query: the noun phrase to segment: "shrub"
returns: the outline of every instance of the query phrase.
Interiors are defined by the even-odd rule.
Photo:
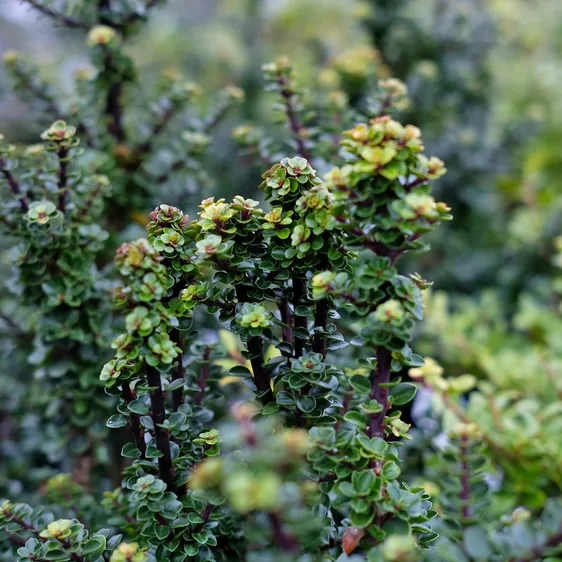
[[[3,142],[0,147],[0,183],[5,189],[1,222],[16,244],[14,290],[33,318],[16,336],[36,369],[13,408],[13,420],[45,442],[9,460],[36,470],[42,463],[31,456],[41,451],[62,473],[46,480],[38,508],[24,502],[35,484],[24,476],[0,506],[0,543],[4,560],[99,562],[232,561],[266,562],[383,561],[513,561],[555,560],[562,543],[557,440],[561,419],[558,404],[551,401],[550,356],[531,398],[513,395],[514,381],[505,384],[496,362],[519,351],[534,367],[558,349],[554,336],[560,321],[559,282],[552,286],[556,307],[523,305],[515,327],[537,335],[524,352],[517,334],[490,353],[461,339],[459,360],[456,347],[466,325],[462,312],[440,317],[433,296],[427,297],[431,325],[421,348],[432,338],[445,343],[448,377],[437,362],[414,353],[411,346],[431,283],[415,273],[403,274],[403,260],[427,250],[426,235],[451,218],[450,208],[432,196],[432,183],[447,173],[443,160],[425,155],[420,129],[391,117],[408,89],[396,78],[380,81],[380,93],[359,112],[342,92],[323,93],[315,104],[298,84],[290,61],[283,57],[263,68],[286,130],[270,137],[257,126],[243,124],[232,133],[253,165],[265,168],[256,200],[244,197],[203,199],[193,221],[177,206],[161,203],[148,215],[145,236],[128,242],[123,214],[142,210],[171,174],[185,168],[202,174],[198,158],[210,141],[208,134],[240,92],[230,87],[207,117],[190,115],[191,128],[182,135],[188,149],[163,132],[199,90],[168,74],[152,115],[131,135],[135,105],[124,102],[136,72],[122,45],[157,1],[139,7],[126,2],[58,12],[58,5],[33,0],[32,5],[67,26],[86,28],[97,72],[80,76],[80,101],[65,121],[59,118],[41,135],[43,143],[22,150]],[[40,97],[46,110],[59,109],[45,85],[17,54],[5,56],[19,87]],[[429,393],[433,407],[409,423],[405,406]],[[41,413],[27,423],[22,407]],[[463,374],[466,364],[479,367],[477,376]],[[489,334],[472,315],[476,333]],[[120,242],[111,267],[106,256]]]

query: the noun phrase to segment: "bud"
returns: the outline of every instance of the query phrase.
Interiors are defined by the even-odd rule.
[[[402,97],[406,95],[408,91],[406,86],[401,80],[394,78],[387,78],[389,79],[380,80],[378,83],[379,87],[385,91],[385,93],[393,97]]]
[[[69,528],[73,521],[66,519],[60,519],[62,520],[55,521],[49,524],[46,530],[41,531],[40,537],[49,539],[53,538],[60,539],[64,538],[70,535],[71,532]]]
[[[421,138],[421,130],[417,127],[413,125],[406,125],[404,132],[404,137],[406,141],[408,141]]]
[[[245,93],[242,89],[238,87],[233,85],[229,85],[224,90],[229,98],[234,101],[243,101],[245,97]]]
[[[207,489],[212,487],[219,483],[221,479],[223,464],[223,460],[218,457],[209,457],[194,468],[190,479],[188,485],[190,489]]]
[[[517,507],[512,513],[512,520],[515,522],[520,522],[529,520],[531,516],[531,512],[527,509],[524,507]]]
[[[358,546],[360,541],[365,534],[365,530],[360,528],[352,527],[348,527],[345,532],[342,539],[342,545],[344,552],[348,555],[352,554]]]
[[[5,52],[3,56],[3,60],[6,65],[11,65],[15,63],[20,59],[21,55],[18,51],[13,50],[9,50]]]
[[[110,43],[117,37],[117,33],[114,28],[104,25],[100,25],[92,28],[89,32],[87,37],[88,45],[92,47],[99,45],[106,45]]]
[[[414,562],[417,558],[413,555],[417,545],[415,539],[410,535],[406,536],[394,535],[390,535],[384,542],[381,547],[383,557],[385,561],[392,562]]]
[[[424,365],[420,367],[411,368],[409,371],[409,377],[416,379],[432,379],[442,377],[444,370],[433,358],[429,357],[424,357]]]
[[[331,284],[334,280],[336,276],[335,272],[328,271],[324,271],[313,276],[311,283],[312,289],[313,299],[318,300],[324,298],[331,288]]]
[[[336,110],[341,111],[345,109],[348,105],[349,101],[348,95],[344,91],[340,90],[336,90],[329,93],[328,99],[330,103]]]
[[[147,558],[146,554],[142,551],[137,543],[121,543],[113,553],[110,559],[110,562],[146,562]]]
[[[394,299],[390,299],[377,307],[374,313],[374,318],[378,321],[383,323],[397,325],[401,324],[405,317],[405,311],[401,303]]]
[[[269,327],[271,314],[270,312],[266,310],[262,304],[244,303],[240,312],[236,317],[236,322],[241,326],[247,328],[265,328]]]

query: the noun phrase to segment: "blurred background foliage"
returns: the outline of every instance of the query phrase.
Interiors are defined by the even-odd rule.
[[[456,219],[432,238],[434,251],[419,259],[414,268],[435,283],[437,289],[428,300],[428,319],[420,335],[423,352],[439,360],[448,376],[474,375],[479,399],[468,398],[467,415],[478,418],[488,431],[500,433],[503,446],[515,455],[524,450],[526,456],[504,467],[521,499],[537,506],[562,484],[553,470],[562,463],[559,422],[562,328],[555,237],[562,233],[562,106],[559,100],[562,81],[562,2],[551,0],[169,0],[133,40],[128,50],[140,68],[132,102],[147,105],[151,90],[164,69],[177,69],[209,91],[232,84],[245,89],[246,101],[219,126],[202,170],[208,172],[190,186],[173,179],[153,203],[179,204],[192,214],[198,201],[213,194],[228,198],[237,193],[256,197],[260,169],[241,158],[231,137],[232,128],[243,123],[271,123],[271,94],[264,93],[261,65],[284,54],[293,60],[300,83],[314,95],[316,86],[346,91],[352,106],[363,110],[378,78],[396,76],[408,85],[409,97],[398,118],[422,127],[428,151],[446,161],[449,173],[437,183],[437,196],[451,206]],[[59,28],[17,0],[3,0],[0,4],[0,51],[17,48],[33,60],[61,98],[70,100],[74,73],[89,63],[82,32]],[[9,141],[32,144],[51,122],[13,95],[5,70],[0,67],[0,126]],[[1,372],[13,382],[0,386],[0,399],[5,410],[18,402],[17,378],[25,371],[25,346],[14,337],[21,319],[10,298],[3,298],[0,330],[4,333]],[[37,444],[24,441],[19,443],[5,442],[3,455],[12,455],[14,446],[36,450]],[[9,242],[3,241],[1,273],[7,272]],[[505,428],[492,427],[498,410],[504,418]],[[123,235],[130,239],[143,231],[139,225]],[[314,166],[325,173],[331,166],[320,160]],[[0,435],[11,431],[0,424]]]
[[[258,170],[251,172],[236,157],[229,133],[235,123],[267,121],[271,96],[264,93],[260,65],[282,54],[291,57],[302,85],[313,90],[316,85],[345,89],[354,105],[361,107],[365,93],[378,77],[392,75],[407,82],[411,100],[399,117],[423,128],[428,151],[446,160],[449,172],[440,182],[440,194],[453,208],[456,217],[447,234],[434,240],[434,251],[418,267],[444,289],[472,293],[498,284],[512,312],[522,290],[549,274],[549,257],[561,207],[558,180],[562,159],[556,142],[562,135],[562,110],[558,101],[562,70],[561,55],[562,6],[554,0],[415,0],[375,0],[340,2],[333,0],[171,0],[133,40],[129,51],[140,68],[135,97],[145,101],[163,69],[175,68],[202,85],[206,92],[232,83],[244,88],[247,102],[221,127],[211,151],[212,178],[198,188],[201,194],[253,193]],[[17,0],[5,0],[0,8],[0,50],[17,49],[29,56],[62,95],[71,93],[74,73],[89,63],[82,32],[53,27],[50,21]],[[32,142],[48,124],[11,93],[9,79],[0,70],[0,120],[10,141]],[[178,194],[186,186],[178,185],[172,192]]]

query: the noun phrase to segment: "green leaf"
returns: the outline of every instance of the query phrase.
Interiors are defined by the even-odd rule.
[[[126,426],[128,422],[128,419],[126,415],[120,414],[115,414],[110,417],[106,423],[107,427],[114,429],[116,428],[120,428]]]
[[[252,378],[252,374],[251,372],[247,367],[239,365],[234,367],[229,371],[229,375],[232,376],[250,379]]]
[[[159,540],[163,540],[167,538],[169,535],[171,531],[169,525],[155,524],[154,527],[154,531]]]
[[[465,529],[463,540],[465,550],[470,557],[476,559],[487,559],[492,555],[492,551],[488,541],[487,534],[483,528],[478,526],[472,526]]]
[[[106,547],[106,537],[102,535],[93,535],[83,546],[82,555],[91,560],[95,560],[97,558],[102,554]]]
[[[378,460],[384,460],[388,445],[382,438],[376,437],[370,438],[363,434],[359,434],[356,438],[359,443],[364,450],[368,452],[370,456]]]
[[[130,458],[138,458],[141,454],[139,449],[132,443],[126,443],[122,449],[121,454],[123,457]]]
[[[273,402],[271,402],[262,408],[262,415],[270,415],[275,413],[279,411],[280,407],[278,403]]]
[[[286,391],[281,391],[277,394],[276,399],[276,401],[279,405],[290,408],[295,406],[295,401],[293,395]]]
[[[397,464],[393,461],[386,461],[382,469],[382,476],[388,481],[394,480],[400,475],[401,471]]]
[[[391,389],[390,394],[390,401],[395,405],[403,405],[408,403],[416,396],[417,388],[413,384],[409,383],[400,383]]]
[[[184,552],[189,556],[196,556],[199,550],[199,545],[195,544],[186,544],[184,547]]]
[[[305,396],[297,399],[297,405],[300,410],[305,413],[309,413],[313,411],[316,407],[316,401],[314,397],[310,396]]]
[[[163,456],[163,454],[157,447],[150,445],[149,445],[146,450],[146,458],[152,459],[153,458],[158,458]]]
[[[138,399],[131,401],[127,406],[127,408],[132,412],[140,415],[144,415],[148,413],[149,411],[149,407],[145,404],[143,400],[139,399]]]
[[[168,391],[172,391],[183,387],[185,383],[185,379],[176,379],[169,384],[167,388]]]
[[[351,511],[350,517],[352,524],[356,527],[363,528],[369,526],[372,521],[374,517],[375,513],[374,509],[361,513]]]
[[[359,375],[353,375],[349,380],[350,385],[358,392],[365,394],[371,392],[371,387],[370,382],[368,377]]]
[[[371,492],[375,479],[374,473],[370,470],[366,470],[359,472],[357,471],[352,473],[352,482],[355,492],[360,496],[367,496]]]
[[[356,493],[355,489],[351,482],[345,481],[339,483],[338,489],[340,493],[348,497],[353,497],[357,494]]]
[[[299,305],[295,308],[294,312],[295,316],[305,317],[309,316],[313,313],[312,312],[309,306]]]
[[[354,410],[347,412],[344,416],[344,420],[363,429],[367,426],[368,417]]]

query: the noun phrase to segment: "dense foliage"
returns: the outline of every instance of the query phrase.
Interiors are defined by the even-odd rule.
[[[3,317],[2,347],[7,353],[2,369],[1,452],[0,559],[8,561],[143,562],[219,561],[278,562],[521,562],[562,560],[561,432],[562,238],[546,237],[560,225],[543,229],[545,263],[531,283],[508,275],[512,283],[483,292],[478,299],[445,294],[410,268],[448,265],[447,275],[436,275],[445,287],[464,290],[502,276],[489,265],[465,275],[460,265],[473,250],[462,238],[479,239],[485,256],[495,256],[498,229],[516,223],[497,200],[498,224],[481,224],[489,210],[473,203],[497,171],[497,154],[513,144],[509,132],[494,144],[486,135],[469,139],[459,125],[467,120],[484,130],[493,109],[485,60],[494,30],[489,12],[443,1],[437,34],[415,19],[404,2],[371,1],[356,13],[375,45],[353,49],[326,61],[317,79],[300,80],[287,56],[263,65],[263,82],[272,111],[256,112],[256,69],[248,69],[243,90],[231,84],[212,94],[167,68],[149,95],[136,96],[141,73],[129,51],[130,41],[163,1],[66,2],[26,0],[59,25],[84,31],[93,67],[76,72],[75,100],[67,104],[22,55],[10,50],[3,57],[15,90],[45,122],[39,143],[21,147],[0,136],[1,229],[10,242],[13,276],[6,285],[16,302]],[[237,122],[231,134],[239,154],[221,157],[221,124],[237,103],[255,123]],[[476,43],[459,70],[451,53],[473,45],[467,30],[485,30],[490,40]],[[437,261],[427,260],[428,239],[437,245]],[[430,147],[446,157],[447,165],[423,146],[427,129]],[[233,194],[229,178],[244,194]],[[517,239],[506,255],[522,247]],[[206,186],[220,186],[212,197]]]

